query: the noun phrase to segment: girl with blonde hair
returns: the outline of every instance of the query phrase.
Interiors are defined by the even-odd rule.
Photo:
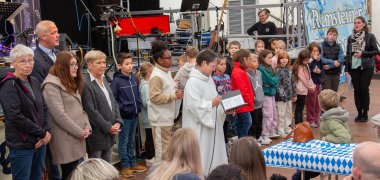
[[[89,180],[87,179],[96,180],[118,180],[119,178],[119,174],[115,167],[110,164],[104,160],[99,158],[91,158],[89,159],[84,161],[79,165],[76,168],[72,173],[70,177],[70,180]]]
[[[170,141],[166,152],[164,155],[163,160],[151,173],[147,178],[147,180],[163,180],[187,178],[194,179],[204,179],[204,174],[202,168],[200,154],[200,150],[197,136],[192,129],[188,128],[183,128],[176,131],[173,135]]]

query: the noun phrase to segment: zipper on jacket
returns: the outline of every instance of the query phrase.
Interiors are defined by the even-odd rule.
[[[137,115],[138,114],[137,111],[137,105],[135,99],[136,99],[133,91],[133,87],[131,82],[132,76],[129,80],[129,82],[131,86],[131,91],[133,96],[133,100],[135,105],[135,114]]]

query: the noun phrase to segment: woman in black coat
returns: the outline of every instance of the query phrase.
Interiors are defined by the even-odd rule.
[[[347,48],[347,52],[346,67],[345,71],[351,75],[352,79],[352,83],[354,88],[354,92],[355,104],[359,115],[355,118],[355,122],[364,122],[368,121],[368,113],[370,100],[369,91],[369,87],[374,71],[375,61],[373,56],[379,53],[376,39],[374,35],[368,32],[368,26],[365,20],[362,16],[357,16],[354,21],[354,25],[353,34],[348,37]]]

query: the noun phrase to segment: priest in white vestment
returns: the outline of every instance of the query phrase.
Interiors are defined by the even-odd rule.
[[[221,97],[219,97],[213,80],[210,76],[215,69],[217,64],[216,54],[209,50],[205,50],[200,52],[197,58],[197,64],[196,68],[192,69],[189,75],[190,77],[185,86],[183,108],[182,124],[184,128],[190,128],[194,130],[197,135],[199,140],[202,163],[204,173],[207,175],[218,166],[224,164],[228,164],[226,149],[224,140],[223,125],[225,118],[225,114],[221,104],[220,106]]]

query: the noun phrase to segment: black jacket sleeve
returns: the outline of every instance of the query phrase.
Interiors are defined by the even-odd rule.
[[[1,90],[1,92],[0,99],[3,106],[4,111],[6,114],[6,120],[10,122],[15,128],[21,131],[24,131],[29,134],[35,137],[40,138],[44,138],[46,134],[46,130],[36,124],[30,119],[24,115],[21,109],[22,107],[19,95],[17,94],[19,93],[16,88],[13,87],[18,86],[12,80],[8,80],[4,85]],[[35,107],[31,107],[29,108],[33,108]]]
[[[257,24],[254,24],[254,25],[250,27],[247,31],[248,36],[249,35],[253,35],[253,32],[256,31],[257,31]]]

